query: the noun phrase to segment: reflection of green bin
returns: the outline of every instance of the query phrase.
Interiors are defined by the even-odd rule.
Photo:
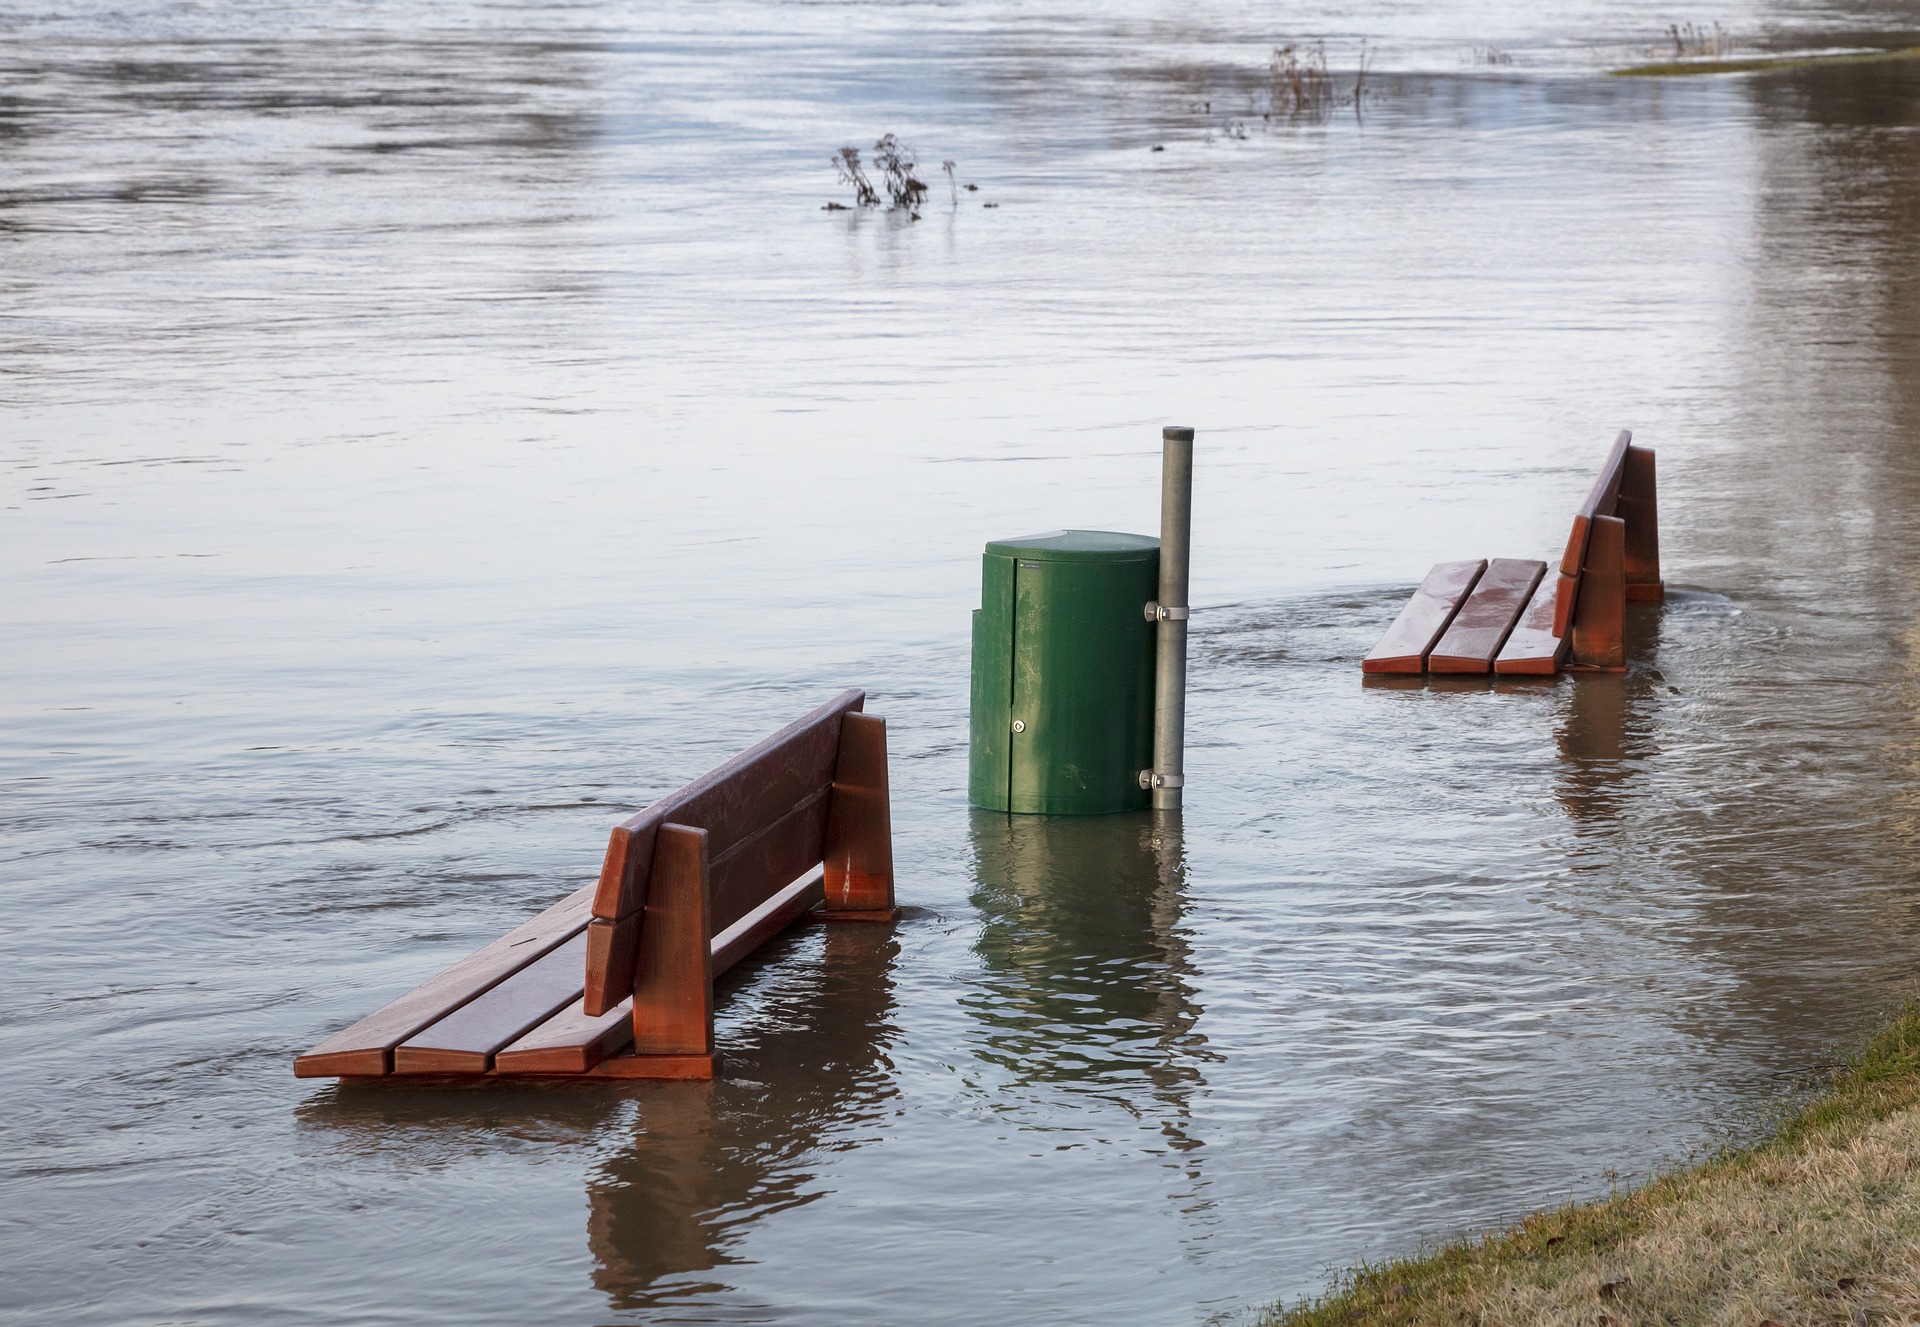
[[[1027,813],[1092,814],[1147,808],[1151,801],[1138,776],[1151,767],[1156,628],[1144,612],[1157,593],[1159,542],[1151,537],[1096,531],[1060,531],[986,545],[981,609],[973,615],[970,802],[989,809]]]

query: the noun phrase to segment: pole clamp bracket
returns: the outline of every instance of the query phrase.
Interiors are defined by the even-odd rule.
[[[1148,769],[1140,771],[1138,778],[1139,786],[1143,789],[1164,788],[1175,789],[1184,788],[1184,775],[1162,773]]]
[[[1150,600],[1144,607],[1145,619],[1152,622],[1165,621],[1185,621],[1189,619],[1189,606],[1166,606]]]

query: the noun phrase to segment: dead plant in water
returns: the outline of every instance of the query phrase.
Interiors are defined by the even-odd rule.
[[[1349,89],[1330,70],[1323,39],[1309,43],[1290,43],[1274,48],[1269,62],[1270,82],[1268,120],[1320,120],[1338,108],[1352,106],[1357,113],[1373,90],[1368,82],[1374,55],[1363,40]]]
[[[1692,23],[1669,25],[1668,35],[1672,45],[1672,55],[1674,59],[1697,58],[1721,58],[1733,50],[1733,38],[1717,21],[1708,27]]]
[[[1328,69],[1324,42],[1316,42],[1309,46],[1290,44],[1274,48],[1270,60],[1272,115],[1288,118],[1308,118],[1323,115],[1334,107],[1336,95],[1333,80]]]
[[[865,207],[877,205],[880,200],[863,168],[859,149],[852,146],[845,146],[834,156],[833,161],[839,180],[853,187],[857,206]]]
[[[889,132],[874,144],[873,163],[881,171],[883,185],[894,209],[903,209],[917,216],[917,208],[927,195],[927,186],[914,175],[916,164],[912,150]]]
[[[919,219],[919,207],[928,194],[928,186],[915,176],[916,164],[914,151],[889,132],[874,143],[870,160],[872,168],[879,173],[878,189],[863,164],[861,150],[853,146],[842,147],[832,158],[839,180],[854,189],[856,207],[880,206],[883,190],[891,210],[905,210],[913,221]],[[943,167],[952,183],[955,163],[945,162]],[[828,204],[829,210],[836,209],[840,205]]]

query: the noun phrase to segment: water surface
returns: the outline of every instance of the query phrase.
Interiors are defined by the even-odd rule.
[[[588,4],[0,8],[0,707],[3,1311],[25,1323],[737,1322],[1210,1322],[1320,1287],[1328,1269],[1599,1192],[1736,1134],[1907,988],[1919,939],[1912,654],[1920,399],[1920,76],[1904,65],[1681,81],[1609,80],[1600,72],[1655,47],[1672,14],[1642,2],[1401,6]],[[607,826],[847,684],[890,719],[902,924],[794,935],[727,984],[714,1085],[357,1090],[291,1079],[291,1056],[592,877]],[[967,625],[984,541],[1062,525],[1153,531],[1161,424],[1198,427],[1189,808],[1182,822],[1005,818],[965,806]],[[1432,560],[1548,554],[1618,427],[1659,451],[1668,603],[1633,610],[1630,673],[1554,683],[1362,687],[1356,662]],[[829,152],[892,131],[955,168],[920,217],[839,211]],[[1323,35],[1337,67],[1370,46],[1377,96],[1322,121],[1262,121],[1263,70],[1274,44]],[[1904,7],[1768,3],[1722,17],[1770,48],[1854,46],[1898,32]]]

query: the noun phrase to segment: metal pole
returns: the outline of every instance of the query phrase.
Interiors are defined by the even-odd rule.
[[[1163,429],[1163,459],[1152,791],[1152,806],[1155,810],[1178,811],[1182,807],[1191,506],[1194,429],[1172,426]]]

